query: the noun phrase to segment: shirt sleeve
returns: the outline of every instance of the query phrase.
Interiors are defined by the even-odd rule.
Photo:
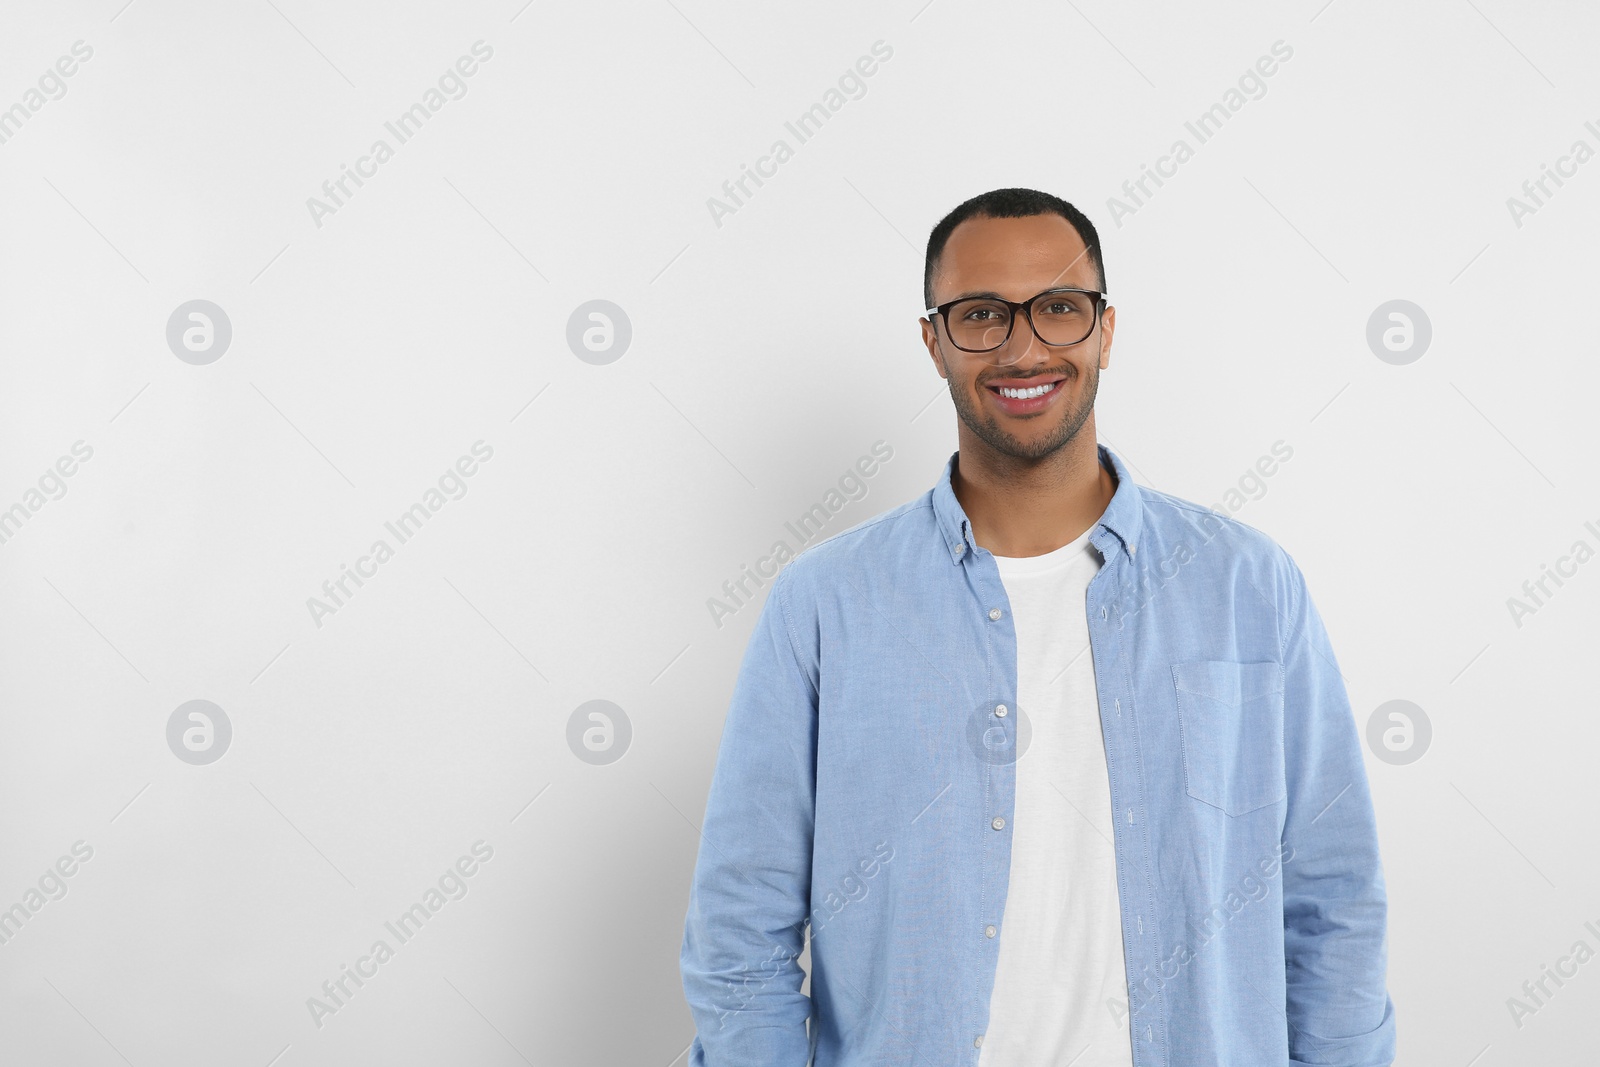
[[[1394,1059],[1396,1040],[1394,1007],[1386,987],[1386,896],[1373,807],[1364,766],[1360,736],[1329,638],[1299,569],[1286,552],[1291,604],[1284,650],[1284,739],[1287,792],[1282,874],[1290,1067],[1388,1067]]]
[[[778,572],[746,649],[723,730],[698,849],[680,958],[683,987],[698,1031],[689,1049],[688,1067],[804,1067],[811,1055],[806,1023],[812,1012],[812,998],[800,991],[805,974],[799,963],[809,906],[814,815],[817,693],[815,656],[808,670],[797,653],[788,600],[792,564]]]

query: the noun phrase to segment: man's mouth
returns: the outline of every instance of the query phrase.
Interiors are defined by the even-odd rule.
[[[1059,391],[1066,376],[1055,374],[1046,374],[1025,378],[1008,378],[992,379],[984,383],[991,392],[1009,402],[1005,406],[1009,409],[1020,411],[1042,406]]]

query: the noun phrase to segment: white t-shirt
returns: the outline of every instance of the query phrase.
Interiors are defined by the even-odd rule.
[[[1003,915],[990,1017],[980,1053],[979,1067],[1071,1064],[1075,1067],[1131,1067],[1133,1060],[1127,1010],[1128,990],[1112,839],[1113,823],[1109,780],[1087,621],[1086,592],[1103,559],[1088,539],[1093,525],[1071,543],[1038,557],[995,557],[1011,607],[1017,636],[1019,728],[1031,726],[1031,738],[1018,759],[1009,888]]]

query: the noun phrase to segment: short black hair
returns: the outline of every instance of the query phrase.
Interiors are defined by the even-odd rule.
[[[932,279],[950,235],[959,224],[975,216],[998,218],[1014,218],[1053,214],[1066,218],[1086,245],[1087,255],[1095,269],[1099,291],[1106,292],[1105,274],[1098,233],[1088,218],[1069,202],[1048,193],[1026,188],[1004,188],[989,191],[968,199],[945,216],[932,230],[927,245],[924,275],[924,308],[933,306]]]

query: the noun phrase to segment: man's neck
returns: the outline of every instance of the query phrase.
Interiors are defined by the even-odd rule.
[[[960,450],[951,478],[953,491],[969,519],[975,543],[998,556],[1023,557],[1041,555],[1070,543],[1103,515],[1116,489],[1115,476],[1100,463],[1093,432],[1073,441],[1043,460],[1032,462],[975,450]]]

